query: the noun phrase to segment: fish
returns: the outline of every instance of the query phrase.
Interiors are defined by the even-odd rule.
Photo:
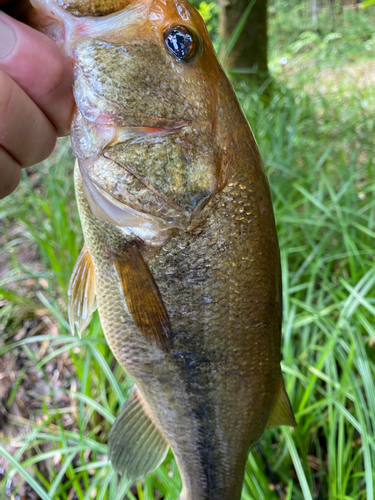
[[[171,447],[182,478],[181,500],[240,500],[248,452],[267,428],[296,424],[280,368],[282,301],[280,256],[270,191],[259,149],[228,78],[219,63],[202,18],[186,0],[73,0],[32,0],[33,12],[30,23],[58,42],[74,65],[74,93],[76,106],[70,133],[77,160],[74,173],[76,197],[85,243],[73,271],[69,287],[69,315],[72,331],[83,333],[97,307],[109,349],[134,382],[134,390],[114,422],[108,441],[109,460],[116,471],[132,480],[141,479],[161,465]]]

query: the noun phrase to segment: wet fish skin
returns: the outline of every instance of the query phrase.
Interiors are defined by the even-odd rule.
[[[142,410],[156,430],[173,450],[183,481],[182,500],[239,500],[248,450],[260,438],[266,427],[281,424],[293,425],[294,420],[284,388],[280,367],[281,283],[279,252],[269,187],[256,143],[231,87],[216,58],[202,19],[187,2],[155,0],[132,3],[121,13],[102,19],[80,19],[80,24],[69,18],[65,48],[75,64],[75,92],[77,107],[72,132],[78,163],[75,172],[76,195],[86,244],[84,263],[93,262],[88,285],[94,286],[101,322],[110,347],[117,359],[134,381]],[[187,27],[197,36],[199,51],[192,62],[179,61],[167,51],[163,36],[166,29],[179,25]],[[118,214],[134,222],[134,226],[120,224],[116,218]],[[144,284],[144,293],[131,284],[138,278]],[[143,461],[140,451],[134,450],[136,463]],[[73,289],[73,296],[80,294],[85,286]],[[127,419],[118,417],[124,427]],[[73,324],[78,313],[73,309]],[[144,312],[138,305],[142,298]]]

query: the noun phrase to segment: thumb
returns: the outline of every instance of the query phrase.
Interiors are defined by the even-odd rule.
[[[13,19],[0,11],[0,70],[8,74],[26,93],[44,113],[56,129],[58,135],[68,135],[74,103],[72,89],[72,67],[70,62],[55,43],[46,36],[20,22]]]

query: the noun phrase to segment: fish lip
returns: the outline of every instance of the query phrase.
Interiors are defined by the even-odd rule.
[[[176,122],[176,124],[172,126],[158,126],[147,124],[143,124],[138,127],[130,127],[128,128],[134,129],[138,129],[143,132],[147,135],[151,134],[154,135],[176,132],[180,130],[185,127],[190,125],[191,124],[187,123]]]
[[[131,124],[122,126],[114,125],[109,125],[115,129],[126,130],[134,134],[140,138],[145,137],[159,136],[170,135],[177,133],[188,127],[192,126],[192,123],[179,121],[175,121],[174,123],[165,124],[162,119],[161,121],[155,120],[155,122],[148,120],[137,125]],[[108,145],[111,147],[113,144]]]
[[[110,127],[122,129],[127,129],[133,131],[142,131],[146,134],[157,134],[178,132],[179,131],[189,127],[196,128],[212,129],[212,123],[208,120],[191,120],[191,121],[179,119],[173,120],[166,118],[160,118],[147,115],[145,118],[140,120],[136,123],[132,122],[122,124],[118,124],[111,122],[106,123],[96,122],[99,125],[106,125]]]

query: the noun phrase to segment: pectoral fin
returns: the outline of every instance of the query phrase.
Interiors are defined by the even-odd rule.
[[[128,308],[137,326],[142,334],[148,339],[155,342],[164,351],[168,350],[170,341],[171,327],[167,312],[158,288],[156,283],[135,242],[127,243],[127,245],[124,252],[120,255],[112,255],[120,278]]]
[[[285,389],[283,378],[280,371],[280,374],[277,393],[275,401],[274,406],[269,417],[266,428],[268,429],[274,427],[285,425],[294,427],[297,425],[294,416],[290,401]]]
[[[70,326],[73,336],[77,329],[79,337],[90,322],[92,315],[96,308],[95,283],[95,278],[93,264],[89,253],[85,245],[84,246],[76,262],[70,281],[68,291],[68,309]]]
[[[169,446],[157,427],[148,415],[141,396],[138,391],[135,391],[126,402],[121,412],[116,419],[111,431],[108,444],[108,456],[115,470],[120,474],[125,476],[130,480],[136,480],[144,477],[156,469],[164,460],[168,451]]]

